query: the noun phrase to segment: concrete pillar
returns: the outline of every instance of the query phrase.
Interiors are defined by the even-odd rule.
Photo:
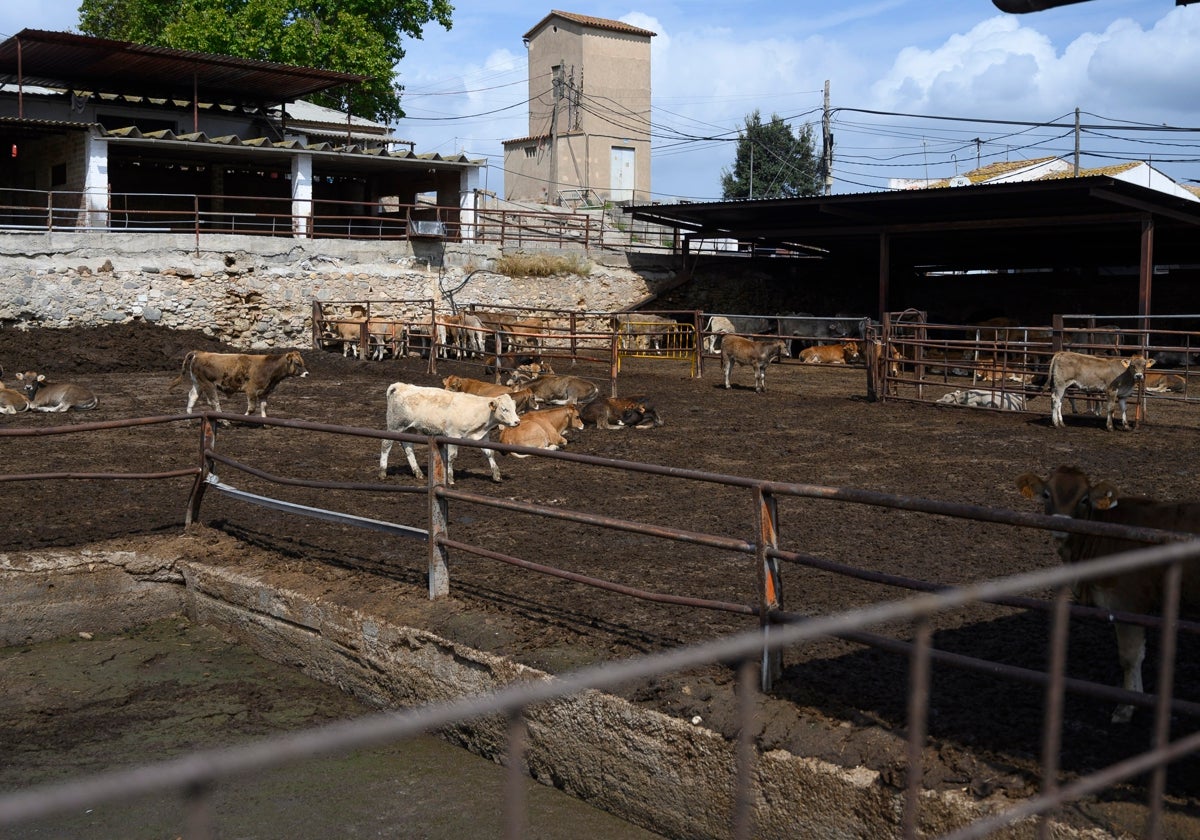
[[[463,170],[460,181],[460,235],[463,242],[475,241],[475,220],[481,169],[472,168]]]
[[[297,238],[308,238],[311,234],[311,228],[313,208],[313,190],[312,157],[309,153],[293,156],[291,169],[293,232]]]
[[[107,140],[89,134],[86,143],[86,169],[84,177],[84,213],[83,226],[89,228],[107,228],[109,224],[109,188],[108,171],[109,145]]]

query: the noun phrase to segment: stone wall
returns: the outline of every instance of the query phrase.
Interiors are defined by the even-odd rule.
[[[670,267],[633,270],[623,254],[590,254],[591,273],[549,278],[510,278],[492,272],[499,249],[466,244],[297,240],[289,238],[211,236],[82,234],[53,232],[49,234],[0,234],[0,328],[64,328],[144,321],[172,328],[198,330],[243,349],[267,349],[310,345],[313,301],[433,299],[441,309],[471,304],[596,311],[617,311],[638,305],[675,281]]]

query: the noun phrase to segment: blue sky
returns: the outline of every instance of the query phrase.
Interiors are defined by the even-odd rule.
[[[1082,165],[1101,166],[1121,160],[1147,160],[1180,182],[1200,181],[1200,5],[1176,7],[1172,0],[1095,0],[1026,15],[1005,15],[988,0],[868,0],[716,3],[705,0],[642,0],[542,6],[498,0],[459,0],[451,30],[430,26],[422,39],[409,42],[398,72],[407,116],[396,128],[397,136],[415,142],[417,152],[463,153],[488,161],[484,187],[503,193],[502,141],[527,135],[527,63],[521,37],[553,8],[626,22],[658,33],[652,41],[653,200],[719,200],[721,171],[732,166],[737,132],[752,111],[783,117],[795,128],[810,123],[819,139],[823,86],[829,80],[833,115],[835,193],[886,189],[889,177],[947,177],[990,162],[1072,153],[1074,109],[1083,112]],[[37,4],[2,4],[0,34],[8,36],[24,28],[73,30],[78,21],[77,0],[44,0]],[[1191,132],[1111,130],[1109,126],[1192,128]]]

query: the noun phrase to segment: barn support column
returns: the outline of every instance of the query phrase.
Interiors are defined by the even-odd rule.
[[[1141,227],[1141,237],[1139,269],[1138,313],[1141,319],[1138,327],[1143,330],[1149,330],[1149,323],[1148,318],[1151,313],[1152,284],[1154,261],[1154,221],[1151,217],[1143,220]]]
[[[889,311],[888,303],[890,280],[890,235],[884,232],[879,235],[879,272],[878,307],[876,315],[876,320],[882,320],[883,314]]]
[[[292,200],[292,222],[293,234],[300,238],[308,238],[312,231],[313,197],[313,162],[311,153],[293,156],[291,170]]]
[[[81,225],[90,228],[107,228],[109,224],[109,143],[103,139],[88,134],[85,145],[87,162],[84,177],[84,218]]]

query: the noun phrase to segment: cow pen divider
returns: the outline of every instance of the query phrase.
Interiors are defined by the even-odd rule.
[[[0,428],[0,438],[96,433],[122,428],[200,420],[199,463],[193,467],[155,472],[63,472],[0,474],[0,481],[127,480],[143,481],[193,477],[183,524],[198,522],[204,493],[211,488],[238,501],[426,542],[428,549],[430,599],[449,594],[448,550],[454,550],[644,600],[758,617],[759,629],[617,665],[611,663],[551,681],[500,690],[484,705],[479,698],[449,704],[433,711],[388,715],[276,740],[302,744],[304,757],[428,730],[430,720],[460,720],[505,709],[513,722],[511,748],[520,759],[521,711],[530,705],[590,687],[611,686],[640,674],[655,675],[718,661],[739,661],[743,682],[751,678],[756,658],[761,690],[770,692],[787,646],[831,636],[909,657],[908,720],[909,768],[903,813],[903,837],[918,837],[921,767],[932,662],[1037,684],[1045,688],[1042,794],[947,836],[959,840],[981,836],[1025,816],[1049,813],[1060,804],[1150,771],[1148,838],[1160,835],[1167,763],[1200,750],[1200,733],[1170,741],[1171,715],[1200,715],[1200,704],[1173,699],[1175,641],[1178,631],[1200,632],[1200,624],[1180,620],[1178,610],[1183,563],[1200,555],[1200,542],[1191,535],[846,488],[768,481],[521,446],[217,412],[204,412],[39,428]],[[1114,537],[1147,543],[1152,546],[1067,567],[1057,566],[999,580],[949,586],[864,570],[781,547],[776,505],[785,496],[876,507],[1018,527]],[[738,604],[624,586],[456,540],[449,534],[449,504],[456,501],[739,553],[753,558],[758,602]],[[452,445],[526,454],[580,465],[739,488],[753,495],[754,541],[502,498],[446,485],[444,446]],[[422,485],[315,480],[274,475],[216,452],[219,422],[427,444],[429,469]],[[1154,709],[1154,742],[1150,749],[1060,787],[1056,761],[1063,728],[1062,697],[1068,691]],[[932,617],[977,602],[1044,611],[1051,616],[1049,674],[933,649]],[[1158,695],[1141,694],[1065,677],[1067,616],[1094,617],[1161,628]],[[272,766],[300,753],[285,751],[272,757],[252,747],[223,753],[225,761],[177,762],[175,774],[115,771],[99,779],[120,779],[122,787],[84,781],[49,794],[34,792],[0,795],[0,823],[51,813],[78,801],[71,796],[128,795],[130,784],[147,791],[179,786],[203,803],[206,780],[250,766]],[[426,529],[308,506],[243,491],[216,476],[216,465],[281,486],[427,495],[429,518]],[[814,616],[785,611],[781,593],[781,562],[914,590],[918,595],[830,616]],[[1082,579],[1097,579],[1152,566],[1165,567],[1164,617],[1126,615],[1070,605],[1068,593]],[[737,813],[730,816],[736,838],[753,836],[749,820],[752,744],[739,742]],[[896,621],[913,622],[913,642],[869,633],[868,628]],[[745,697],[740,738],[752,738],[753,699]],[[1052,600],[1028,597],[1025,592],[1053,590]],[[509,760],[510,774],[521,774],[521,760]],[[519,818],[506,816],[506,825],[520,826]],[[505,836],[520,837],[519,826]]]

